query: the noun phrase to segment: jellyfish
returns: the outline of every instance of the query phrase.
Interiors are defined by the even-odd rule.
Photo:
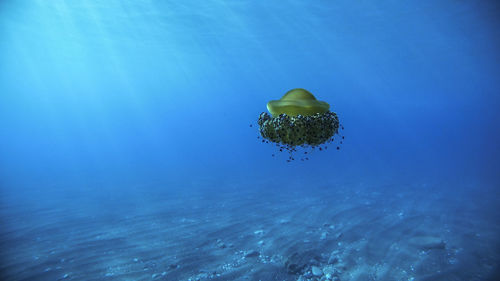
[[[261,113],[258,119],[259,130],[262,138],[277,145],[281,151],[284,149],[290,152],[295,152],[297,146],[314,148],[315,147],[333,141],[333,136],[338,133],[340,125],[338,117],[336,113],[330,111],[330,105],[323,101],[318,101],[313,94],[304,89],[299,88],[288,91],[281,99],[268,102],[267,107],[270,114],[265,112]],[[294,160],[292,154],[289,160]]]

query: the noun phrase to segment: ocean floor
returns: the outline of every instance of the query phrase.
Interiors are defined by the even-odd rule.
[[[119,193],[116,189],[81,190],[77,192],[62,192],[57,196],[49,196],[43,191],[3,197],[0,208],[0,268],[1,280],[297,280],[499,280],[500,236],[498,194],[477,194],[469,187],[452,191],[437,184],[340,184],[336,183],[304,184],[276,189],[271,183],[231,184],[222,187],[205,183],[207,188],[187,188],[172,192],[173,187],[149,186],[138,186]]]

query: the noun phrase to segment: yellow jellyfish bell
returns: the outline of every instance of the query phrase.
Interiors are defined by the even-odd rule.
[[[322,114],[327,112],[331,106],[327,103],[322,101],[318,101],[313,94],[306,90],[301,88],[297,88],[289,91],[279,100],[273,100],[267,103],[267,107],[268,111],[275,117],[281,114],[286,114],[289,116],[298,116],[296,115],[310,116],[318,113]]]

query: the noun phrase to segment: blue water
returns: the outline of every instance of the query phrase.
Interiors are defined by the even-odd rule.
[[[282,218],[272,212],[282,207],[314,213],[314,205],[326,203],[322,218],[310,228],[303,226],[312,219],[307,214],[292,232],[264,230],[270,240],[292,239],[312,228],[326,227],[334,215],[357,223],[375,244],[383,242],[369,222],[374,210],[384,210],[380,219],[393,209],[396,219],[404,219],[410,208],[423,218],[438,220],[444,231],[456,228],[456,240],[448,236],[442,258],[448,256],[448,264],[405,276],[390,271],[374,273],[376,261],[398,267],[392,256],[402,252],[386,246],[393,251],[383,258],[361,253],[356,258],[366,259],[367,268],[358,260],[355,273],[336,273],[339,280],[486,280],[498,272],[500,245],[498,222],[500,171],[500,4],[496,1],[324,1],[215,1],[38,1],[16,0],[0,2],[0,217],[0,272],[6,280],[180,280],[197,279],[244,280],[314,280],[310,263],[302,272],[283,272],[288,255],[283,247],[260,249],[261,256],[282,256],[282,260],[262,260],[236,271],[200,261],[189,267],[173,261],[160,270],[161,258],[144,250],[158,268],[108,272],[109,266],[92,254],[94,233],[115,233],[120,237],[132,237],[131,229],[121,228],[121,219],[137,218],[171,218],[177,223],[204,222],[204,229],[196,239],[171,247],[179,252],[187,251],[192,243],[204,243],[204,233],[220,229],[220,223],[236,215],[248,231],[229,225],[206,241],[232,239],[237,251],[239,241],[249,241],[246,236],[230,235],[231,231],[254,234],[270,219]],[[288,90],[301,87],[309,90],[319,99],[329,103],[345,128],[342,148],[314,152],[307,161],[286,162],[287,155],[260,141],[256,121],[269,100],[279,99]],[[69,240],[90,251],[86,262],[67,269],[67,257],[62,254],[51,260],[58,246],[73,247]],[[329,199],[350,202],[357,215],[347,216],[326,206]],[[235,251],[221,252],[204,250],[207,255],[216,255],[223,264]],[[110,259],[117,260],[132,250],[113,255],[121,247],[109,242]],[[175,228],[165,221],[164,234],[188,236]],[[162,240],[146,227],[141,233],[149,233],[146,246]],[[452,255],[462,250],[477,258],[472,261]],[[356,239],[345,230],[342,237],[355,248]],[[141,253],[133,253],[122,265],[141,259]],[[376,202],[373,210],[358,211],[367,202]],[[174,256],[160,245],[154,248],[164,256]],[[454,220],[443,219],[445,213],[462,215]],[[305,244],[297,251],[301,253],[313,248]],[[478,244],[463,244],[476,236]],[[356,256],[345,249],[344,259]],[[89,263],[102,270],[88,271]],[[326,266],[327,261],[318,261],[317,267]],[[187,232],[198,234],[196,226]],[[395,225],[389,220],[384,228]]]

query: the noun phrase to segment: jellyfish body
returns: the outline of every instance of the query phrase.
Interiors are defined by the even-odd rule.
[[[285,114],[289,116],[299,116],[297,115],[309,116],[314,115],[318,113],[322,114],[327,112],[331,106],[327,103],[322,101],[318,101],[310,92],[304,89],[298,88],[289,91],[279,100],[273,100],[267,103],[267,107],[268,111],[272,114],[273,117],[277,117],[281,114]]]
[[[259,116],[258,122],[261,136],[267,140],[284,146],[290,150],[294,150],[296,146],[317,146],[329,141],[338,132],[339,126],[339,120],[336,113],[329,111],[330,107],[328,103],[317,100],[311,93],[304,89],[294,89],[289,91],[279,100],[271,101],[266,105],[271,115],[264,112]]]

